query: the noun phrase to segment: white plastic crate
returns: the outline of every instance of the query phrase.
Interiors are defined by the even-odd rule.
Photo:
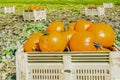
[[[103,3],[104,8],[113,8],[113,3]]]
[[[112,76],[113,80],[120,80],[120,52],[118,53],[113,52],[112,54],[111,52],[111,57],[112,61],[111,59],[112,63],[111,67],[112,69],[111,68],[112,71]]]
[[[0,80],[2,80],[2,73],[0,71]]]
[[[2,80],[2,73],[1,68],[2,70],[2,64],[0,62],[0,80]],[[0,54],[0,56],[1,56],[1,55]]]
[[[24,21],[29,20],[34,20],[32,21],[40,20],[44,20],[42,19],[46,20],[46,10],[45,9],[43,10],[25,10],[23,11],[23,15]]]
[[[3,6],[5,7],[1,7],[1,11],[5,13],[15,13],[15,7],[13,6]]]
[[[98,7],[90,8],[86,7],[85,10],[85,14],[88,15],[94,16],[95,15],[102,16],[100,15],[105,15],[105,11],[104,7],[100,7],[102,6]]]
[[[120,66],[117,67],[119,68],[114,67],[116,62],[117,61],[113,61],[117,58],[120,58],[120,54],[118,57],[118,53],[119,55],[120,53],[119,51],[107,52],[40,52],[30,53],[28,54],[23,51],[23,47],[20,47],[16,53],[16,66],[17,80],[115,80],[120,79],[119,74],[120,76],[120,71],[116,71],[119,70],[120,70]],[[120,62],[118,61],[117,60],[118,64],[116,65],[120,65]]]

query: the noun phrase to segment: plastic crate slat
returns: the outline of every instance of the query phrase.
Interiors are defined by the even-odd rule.
[[[91,56],[89,57],[94,56],[96,57],[99,56],[105,57],[103,56],[109,56],[109,53],[99,53],[101,52],[97,53],[93,52],[95,53],[91,52],[87,53],[89,52],[86,52],[82,53],[84,52],[74,52],[70,53],[72,52],[68,53],[70,52],[65,53],[67,52],[55,53],[44,53],[38,52],[40,53],[31,54],[31,53],[26,55],[29,57],[35,56],[33,57],[38,56],[49,56],[47,57],[54,56],[59,57],[65,55],[79,56]]]
[[[91,55],[80,55],[82,56],[78,55],[76,56],[72,56],[72,58],[109,58],[109,56],[107,55],[93,55],[95,56]]]
[[[109,62],[109,60],[105,59],[107,60],[71,60],[74,62],[103,62],[101,61],[105,62]]]
[[[109,60],[109,57],[102,57],[104,58],[100,57],[73,57],[72,60]]]
[[[43,76],[56,76],[61,74],[63,73],[56,73],[58,74],[54,73],[49,73],[51,74],[43,73],[32,73],[32,75],[35,75],[40,76],[38,75]]]
[[[78,76],[101,76],[109,75],[109,74],[104,73],[104,75],[103,74],[102,72],[102,74],[98,73],[94,73],[88,74],[89,73],[86,74],[84,73],[75,74]]]
[[[89,58],[87,59],[102,59],[106,58],[104,59],[108,58],[110,58],[105,56],[106,57],[102,56],[104,57],[95,57],[91,56],[93,57],[89,57],[85,56],[87,57],[81,56],[77,56],[79,57],[72,57],[72,59],[79,59],[80,58],[85,59]]]
[[[62,57],[28,57],[28,60],[37,60],[35,59],[40,60],[62,60]]]
[[[75,60],[71,60],[74,61],[109,61],[109,59],[73,59]]]
[[[41,61],[48,62],[53,61],[51,62],[55,61],[53,62],[59,61],[63,61],[61,60],[27,60],[30,61],[36,61],[43,62]]]
[[[93,51],[82,51],[78,52],[74,51],[75,52],[28,52],[28,55],[31,55],[29,56],[34,55],[38,55],[36,54],[41,55],[47,54],[50,55],[54,55],[59,54],[57,55],[62,54],[68,54],[68,53],[73,55],[78,54],[80,54],[85,55],[83,54],[87,55],[85,54],[89,55],[87,54],[93,55],[91,54],[95,55],[93,54],[99,55],[97,54],[104,55],[106,54],[109,55],[109,52],[103,51],[102,52],[98,51],[99,52]],[[23,50],[23,49],[22,48],[22,50]]]
[[[57,56],[52,56],[54,57],[50,56],[44,56],[46,57],[42,56],[30,56],[32,57],[28,57],[28,59],[62,59],[62,55],[61,57]],[[78,58],[99,58],[104,59],[105,58],[109,58],[109,56],[72,56],[73,59]]]

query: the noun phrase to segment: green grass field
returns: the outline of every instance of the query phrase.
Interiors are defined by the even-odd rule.
[[[16,10],[16,12],[20,13],[23,9],[27,8],[30,4],[39,5],[40,5],[44,6],[47,10],[49,13],[49,10],[56,9],[61,9],[59,8],[66,9],[73,9],[73,10],[77,8],[78,9],[82,8],[84,5],[92,4],[101,5],[104,3],[102,2],[111,2],[115,5],[120,5],[120,1],[118,0],[98,0],[100,1],[96,0],[0,0],[0,6],[13,5],[15,6]]]
[[[34,3],[47,4],[102,4],[104,2],[112,2],[117,5],[119,5],[120,3],[120,1],[118,0],[98,0],[100,1],[96,0],[1,0],[0,3],[29,3],[27,4],[31,3],[29,4]]]

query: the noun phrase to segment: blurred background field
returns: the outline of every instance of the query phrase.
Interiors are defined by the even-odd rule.
[[[91,4],[101,5],[105,2],[111,2],[115,5],[117,6],[120,5],[120,1],[118,0],[98,0],[100,1],[96,0],[1,0],[0,2],[0,6],[12,5],[16,6],[16,11],[18,12],[26,8],[26,6],[27,8],[29,4],[42,5],[49,10],[60,8],[65,8],[63,9],[70,8],[74,8],[72,9],[76,8],[74,9],[81,8],[82,5],[86,5]]]
[[[0,0],[0,7],[5,6],[15,6],[15,13],[13,14],[5,14],[2,12],[0,12],[0,73],[2,73],[1,77],[2,76],[4,80],[16,80],[15,75],[16,77],[15,64],[15,53],[16,51],[30,35],[33,33],[44,30],[45,27],[52,21],[58,20],[64,22],[65,26],[70,23],[70,22],[79,20],[80,19],[84,19],[91,20],[94,22],[104,22],[110,24],[114,29],[116,33],[117,34],[115,43],[118,45],[120,45],[120,22],[120,1],[118,0],[79,0]],[[24,9],[28,8],[31,4],[37,5],[41,5],[45,8],[47,13],[47,17],[46,21],[39,21],[35,22],[31,21],[23,21],[23,17],[22,13]],[[108,9],[106,12],[106,16],[86,16],[84,12],[84,8],[88,5],[90,4],[101,5],[104,3],[102,2],[111,2],[115,5],[114,6],[112,9]]]
[[[112,2],[117,5],[119,5],[120,4],[119,0],[98,0],[100,1],[96,0],[1,0],[0,3],[25,3],[29,4],[34,3],[47,4],[102,4],[104,2]]]

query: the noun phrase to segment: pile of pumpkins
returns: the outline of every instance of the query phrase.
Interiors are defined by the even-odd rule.
[[[26,9],[24,10],[43,10],[44,9],[42,5],[40,5],[36,6],[32,4]]]
[[[60,21],[55,21],[50,23],[44,32],[37,32],[31,35],[26,41],[23,46],[25,52],[32,52],[36,51],[47,52],[56,52],[73,51],[111,51],[111,47],[113,47],[115,39],[115,33],[112,27],[109,25],[105,23],[100,22],[98,23],[93,23],[92,21],[84,20],[77,20],[79,21],[69,23],[66,27],[65,29],[64,24],[64,23]]]
[[[98,5],[90,4],[86,6],[88,7],[86,8],[91,9],[95,9],[99,7],[103,7],[103,5]]]

